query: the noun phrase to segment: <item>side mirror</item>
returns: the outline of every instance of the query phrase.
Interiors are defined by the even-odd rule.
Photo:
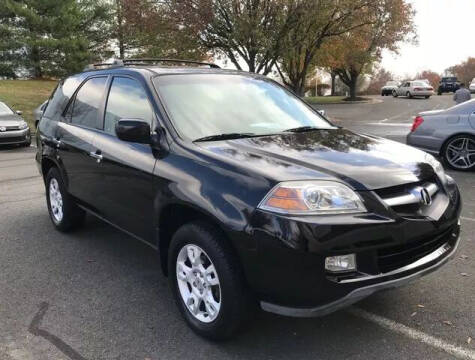
[[[22,115],[22,111],[18,110],[16,112],[17,115]]]
[[[116,123],[115,128],[116,133],[118,138],[123,141],[139,143],[147,144],[151,144],[151,130],[150,125],[146,122],[140,119],[121,119]]]

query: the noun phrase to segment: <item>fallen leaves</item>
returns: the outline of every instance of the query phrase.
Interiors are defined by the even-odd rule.
[[[454,326],[454,325],[451,321],[447,320],[444,320],[443,323],[448,326]]]
[[[467,273],[465,272],[461,272],[463,273],[460,273],[460,275],[466,277],[471,276]]]
[[[470,338],[469,336],[467,339],[467,344],[470,344],[472,340],[471,336]]]

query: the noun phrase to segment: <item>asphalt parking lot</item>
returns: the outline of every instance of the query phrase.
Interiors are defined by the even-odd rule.
[[[464,202],[462,218],[462,241],[455,257],[446,266],[409,286],[376,294],[349,308],[322,318],[296,320],[260,312],[247,331],[234,340],[217,344],[199,338],[186,326],[173,302],[166,279],[161,273],[156,255],[151,248],[89,216],[85,228],[71,234],[62,234],[54,230],[47,213],[43,184],[34,161],[35,148],[0,147],[0,360],[113,359],[313,359],[475,359],[475,173],[448,172],[458,181]],[[403,141],[414,115],[419,111],[445,107],[451,104],[451,97],[447,95],[421,100],[385,97],[383,103],[371,104],[321,106],[335,122],[361,132],[372,133]]]

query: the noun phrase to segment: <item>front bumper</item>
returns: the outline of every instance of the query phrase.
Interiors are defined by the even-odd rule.
[[[433,218],[422,215],[417,217],[399,216],[393,210],[374,198],[372,192],[361,194],[372,213],[331,216],[285,217],[258,211],[254,214],[249,241],[254,240],[255,248],[247,254],[248,258],[243,260],[244,269],[248,283],[260,301],[264,310],[285,315],[306,317],[324,315],[355,302],[379,290],[403,285],[440,267],[453,255],[459,243],[461,201],[458,189],[454,183],[435,199],[430,211],[439,214]],[[355,253],[357,260],[357,271],[345,274],[328,273],[325,269],[325,257]],[[446,251],[440,252],[443,246]]]
[[[333,302],[319,306],[306,308],[291,307],[278,305],[262,301],[261,306],[263,310],[281,315],[296,317],[314,317],[323,316],[355,303],[376,292],[387,289],[391,289],[403,286],[413,281],[438,269],[452,258],[456,251],[459,243],[459,237],[457,234],[454,246],[450,246],[444,245],[414,263],[409,265],[397,272],[403,276],[395,279],[390,279],[391,274],[386,274],[380,277],[381,282],[358,288],[352,291],[347,295]],[[432,265],[410,274],[410,269],[422,267],[432,262]]]
[[[29,128],[25,128],[27,129],[0,132],[0,145],[19,144],[28,143],[31,139],[31,137]]]

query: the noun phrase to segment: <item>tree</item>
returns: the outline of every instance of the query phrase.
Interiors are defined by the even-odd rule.
[[[446,71],[457,76],[458,80],[465,83],[467,86],[471,81],[471,80],[475,78],[475,58],[470,56],[467,60],[457,65],[451,67]]]
[[[427,79],[431,85],[434,89],[437,89],[440,81],[440,75],[437,73],[433,71],[429,70],[424,70],[424,71],[417,73],[415,78],[418,79]]]
[[[84,65],[94,59],[100,58],[106,51],[108,7],[104,2],[92,0],[2,0],[0,6],[0,31],[3,35],[0,45],[0,61],[8,63],[15,69],[22,68],[30,72],[35,77],[40,78],[44,76],[62,76],[82,69]]]
[[[198,29],[202,45],[217,55],[222,55],[228,58],[238,70],[242,70],[242,63],[247,64],[247,70],[251,72],[267,74],[271,71],[279,52],[281,34],[285,33],[289,25],[284,5],[285,0],[174,0],[177,16],[188,17],[181,22],[184,26],[189,27],[188,23],[194,24]]]
[[[361,17],[361,11],[369,6],[373,0],[341,0],[337,1],[331,0],[288,0],[287,5],[289,21],[292,25],[283,38],[277,69],[284,83],[293,89],[298,94],[302,96],[307,75],[314,65],[314,61],[326,40],[350,32],[355,29],[369,23],[371,19]]]
[[[369,94],[378,94],[381,92],[381,88],[389,81],[394,80],[394,75],[390,72],[383,68],[379,68],[372,77],[369,85],[366,91]]]
[[[373,68],[373,64],[381,58],[381,51],[385,49],[397,54],[399,42],[414,40],[414,24],[413,22],[414,12],[411,4],[405,2],[405,0],[373,0],[372,5],[362,10],[361,16],[368,19],[369,24],[360,27],[352,31],[339,36],[335,45],[335,53],[332,58],[332,67],[342,81],[349,87],[351,100],[356,98],[356,88],[359,77],[363,74],[370,74]]]

